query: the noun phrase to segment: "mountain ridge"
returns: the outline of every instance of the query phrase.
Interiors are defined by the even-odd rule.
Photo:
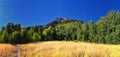
[[[77,20],[69,18],[56,18],[56,19],[44,26],[56,26],[57,24],[64,23],[72,22],[76,22],[85,23],[81,20]]]

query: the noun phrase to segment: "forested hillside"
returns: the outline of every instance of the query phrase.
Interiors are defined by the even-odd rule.
[[[98,22],[95,22],[95,23],[91,20],[87,23],[84,22],[80,20],[76,20],[67,18],[58,18],[50,23],[44,26],[41,25],[37,26],[23,27],[19,24],[15,24],[11,22],[10,22],[5,26],[2,27],[0,31],[0,42],[2,43],[6,43],[19,44],[32,42],[45,41],[59,40],[74,41],[78,41],[93,42],[97,43],[114,44],[120,44],[120,12],[118,11],[112,11],[108,13],[107,16],[101,17]]]

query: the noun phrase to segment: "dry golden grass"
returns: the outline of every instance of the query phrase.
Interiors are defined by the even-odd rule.
[[[66,41],[68,42],[64,41],[47,41],[49,42],[44,42],[34,43],[19,45],[17,46],[20,48],[21,54],[22,57],[120,57],[120,46],[112,45],[108,45],[98,44],[90,43],[78,42]]]
[[[19,44],[15,46],[7,44],[0,44],[0,57],[16,57],[17,52],[15,51],[17,46],[20,50],[20,57],[120,57],[120,46],[118,45],[111,45],[99,44],[89,43],[81,42],[65,41],[47,41],[45,42],[32,43],[26,44]]]
[[[0,44],[0,57],[15,57],[16,55],[15,49],[14,46],[13,46],[9,44]]]

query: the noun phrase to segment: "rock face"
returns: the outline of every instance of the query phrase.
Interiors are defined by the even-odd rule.
[[[74,22],[78,22],[82,23],[84,22],[80,20],[76,20],[68,18],[56,18],[55,20],[47,24],[46,26],[54,26],[58,24],[63,23]]]

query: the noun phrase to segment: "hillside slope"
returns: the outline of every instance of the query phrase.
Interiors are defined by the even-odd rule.
[[[120,57],[120,46],[118,45],[111,45],[99,44],[89,43],[81,42],[65,41],[47,41],[45,42],[32,43],[26,44],[18,44],[18,45],[14,46],[7,44],[0,44],[0,48],[3,48],[1,49],[0,50],[0,56],[5,57],[16,57],[18,54],[19,53],[19,56],[22,57]],[[16,52],[15,49],[16,46],[18,46],[16,47],[20,50],[18,51],[20,52]]]
[[[33,43],[25,44],[19,44],[15,46],[8,44],[0,44],[0,57],[15,57],[19,55],[21,57],[120,57],[120,45],[113,45],[101,44],[89,43],[81,42],[65,41],[48,41],[44,42]],[[19,49],[19,53],[17,50],[15,49]]]
[[[62,23],[63,24],[71,22],[75,22],[84,23],[83,21],[79,20],[72,19],[68,18],[56,18],[56,19],[46,25],[47,26],[57,26],[57,25]]]
[[[120,46],[118,45],[109,45],[101,44],[89,43],[81,42],[65,41],[49,41],[45,42],[42,42],[34,43],[19,45],[18,46],[20,49],[21,53],[21,57],[120,57]]]

